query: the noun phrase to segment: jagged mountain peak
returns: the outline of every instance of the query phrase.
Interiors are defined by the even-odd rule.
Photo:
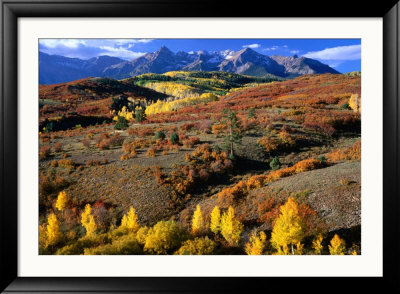
[[[164,54],[175,55],[170,49],[165,46],[161,46],[155,53],[156,54]]]
[[[214,51],[201,50],[188,52],[182,51],[175,53],[165,46],[161,46],[157,51],[144,54],[143,56],[127,61],[115,57],[104,55],[85,60],[54,55],[49,55],[42,52],[39,53],[40,65],[40,83],[45,84],[65,82],[92,76],[120,79],[127,78],[146,73],[164,73],[170,71],[180,70],[195,71],[222,71],[255,76],[275,75],[283,77],[294,76],[311,73],[338,73],[336,70],[316,60],[297,55],[289,56],[267,56],[247,47],[237,51],[230,50]]]

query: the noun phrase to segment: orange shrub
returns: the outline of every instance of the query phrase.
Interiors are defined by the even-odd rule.
[[[141,149],[149,147],[152,143],[152,139],[148,138],[138,138],[129,143],[124,143],[123,145],[124,151],[127,150],[129,150],[129,154],[133,149]],[[125,148],[124,146],[125,144]]]
[[[42,205],[47,205],[51,206],[52,202],[48,203],[48,199],[49,198],[45,197],[53,193],[58,192],[68,186],[68,183],[63,177],[59,176],[55,177],[42,174],[41,174],[39,178],[39,195],[40,199],[39,204]]]
[[[257,143],[265,148],[265,151],[269,153],[277,151],[280,145],[279,141],[276,138],[268,136],[265,136],[260,139],[259,139]]]
[[[185,123],[181,125],[180,128],[180,129],[184,131],[188,131],[194,128],[195,126],[195,124],[193,123]]]
[[[39,157],[40,160],[46,159],[50,154],[51,150],[51,147],[49,145],[45,145],[40,148]]]
[[[87,163],[88,166],[97,166],[101,164],[101,161],[97,160],[89,160]]]
[[[156,148],[154,147],[149,147],[146,153],[146,156],[149,157],[155,157],[156,155]]]
[[[130,152],[131,157],[134,158],[132,157],[137,157],[137,153],[136,153],[135,149],[132,149]]]
[[[205,133],[210,133],[211,131],[211,126],[212,124],[210,120],[203,120],[203,121],[199,123],[198,128],[200,130]]]
[[[200,139],[197,137],[190,137],[189,139],[185,140],[182,141],[184,147],[189,148],[193,148],[195,144],[196,145],[200,143]]]
[[[330,162],[335,162],[345,160],[361,160],[361,140],[358,140],[354,145],[348,148],[341,150],[340,149],[327,154],[326,157]]]
[[[125,154],[121,156],[120,159],[121,160],[126,160],[134,157],[137,157],[131,154]]]
[[[245,131],[249,130],[253,128],[257,125],[257,120],[253,118],[254,119],[251,119],[243,118],[241,121],[242,130]]]
[[[257,206],[257,210],[258,214],[262,215],[262,214],[266,213],[266,212],[271,210],[274,206],[275,202],[274,198],[268,198],[268,199],[258,202]]]
[[[290,176],[294,174],[302,172],[316,169],[324,167],[326,164],[323,162],[319,160],[315,159],[307,159],[299,162],[294,165],[294,166],[286,168],[273,171],[270,172],[267,177],[266,181],[268,182],[272,182],[280,178]]]
[[[212,132],[217,135],[222,131],[226,129],[227,126],[222,124],[214,124],[212,127]]]
[[[247,183],[244,181],[239,181],[237,184],[232,187],[229,187],[222,190],[218,195],[218,204],[221,206],[227,205],[227,204],[231,205],[233,201],[243,197],[243,196],[247,195]]]
[[[316,169],[324,167],[324,163],[322,161],[315,159],[307,159],[299,162],[293,166],[297,174],[298,173]]]
[[[83,139],[81,140],[83,141],[81,141],[83,145],[87,148],[89,148],[90,144],[90,140],[85,138]]]
[[[51,161],[50,165],[52,166],[50,167],[58,167],[58,161],[56,160],[52,160],[54,161]]]
[[[260,187],[264,186],[266,177],[265,175],[255,175],[248,179],[246,183],[247,189],[248,190],[252,190],[258,188],[262,188]]]
[[[296,141],[295,140],[286,130],[282,130],[278,135],[281,140],[283,144],[289,147],[295,146],[296,145]]]
[[[103,134],[99,137],[101,138],[96,140],[98,141],[97,146],[100,150],[108,149],[111,147],[115,146],[119,146],[122,144],[123,140],[123,138],[118,134],[112,135],[114,136],[110,136],[107,134]]]
[[[104,140],[100,141],[97,145],[97,147],[101,150],[109,149],[110,147],[110,142],[107,140]]]
[[[251,177],[246,181],[239,181],[236,185],[223,189],[218,195],[218,202],[220,206],[231,205],[233,201],[242,198],[247,195],[249,191],[258,188],[262,187],[268,178],[268,176],[262,175],[256,175]]]
[[[73,160],[67,159],[61,159],[59,160],[58,161],[58,166],[61,167],[70,168],[74,168],[76,164]]]
[[[137,130],[137,134],[139,137],[154,136],[155,132],[152,128],[140,128]]]
[[[55,152],[60,152],[62,149],[63,144],[60,142],[59,142],[55,144],[54,149]]]
[[[131,153],[131,151],[136,149],[134,147],[133,144],[129,143],[123,143],[122,148],[126,155],[127,154]]]

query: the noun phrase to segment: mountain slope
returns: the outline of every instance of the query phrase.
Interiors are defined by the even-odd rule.
[[[233,56],[223,61],[219,66],[219,71],[233,72],[239,74],[248,74],[260,76],[264,75],[268,73],[279,76],[285,76],[285,68],[274,60],[267,56],[259,53],[249,48],[244,49],[239,51]],[[259,75],[254,73],[259,72]]]
[[[188,64],[188,60],[186,55],[175,54],[166,47],[164,46],[157,51],[153,53],[148,53],[140,57],[130,61],[126,61],[109,67],[104,69],[102,76],[110,76],[119,79],[126,78],[146,73],[165,73],[165,72],[177,70]]]
[[[101,56],[85,60],[54,55],[50,55],[40,52],[39,56],[40,64],[40,75],[39,80],[40,84],[51,84],[76,80],[93,76],[98,77],[107,77],[115,79],[121,79],[128,78],[148,73],[161,74],[172,71],[220,71],[252,76],[263,77],[272,75],[282,77],[297,76],[305,74],[340,73],[332,68],[318,61],[309,58],[293,56],[292,57],[276,56],[269,56],[261,54],[249,48],[246,48],[236,52],[230,50],[220,51],[210,51],[186,52],[180,51],[175,53],[164,46],[157,51],[152,53],[147,53],[137,58],[127,61],[115,57],[105,56]]]
[[[77,58],[72,58],[56,55],[50,55],[39,51],[39,84],[53,84],[77,80],[91,76],[102,76],[102,72],[106,67],[123,62],[123,60],[119,58],[107,56],[101,56],[92,58],[88,60],[84,60]]]
[[[302,75],[305,74],[315,74],[326,73],[339,74],[339,72],[325,64],[322,63],[316,60],[304,57],[299,57],[296,55],[290,57],[280,56],[275,55],[270,57],[285,68],[285,72],[288,74]]]
[[[156,100],[165,98],[166,96],[150,89],[136,85],[127,81],[122,81],[106,78],[88,78],[70,82],[51,85],[40,85],[39,90],[39,98],[44,99],[61,102],[81,102],[91,100],[99,100],[113,97],[122,96],[131,97],[135,99]]]

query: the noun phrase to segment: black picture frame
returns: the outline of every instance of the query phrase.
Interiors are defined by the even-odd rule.
[[[304,3],[269,3],[264,9],[263,2],[246,1],[239,7],[233,3],[212,1],[154,0],[141,1],[129,0],[82,1],[34,0],[3,0],[1,6],[2,45],[1,49],[1,79],[0,130],[1,142],[0,146],[1,180],[0,211],[0,290],[4,289],[4,293],[15,292],[144,292],[155,293],[164,292],[203,293],[240,291],[244,293],[275,292],[297,292],[302,289],[310,291],[333,292],[358,292],[367,290],[394,293],[399,291],[399,247],[399,177],[398,173],[399,161],[399,104],[398,100],[399,82],[399,18],[400,6],[394,1],[370,4],[364,1],[336,1],[329,9],[324,7],[321,1],[308,1]],[[270,278],[196,277],[184,278],[180,277],[114,278],[107,277],[97,278],[80,277],[60,278],[42,277],[38,278],[18,277],[17,186],[18,143],[17,128],[18,124],[17,107],[17,53],[18,49],[17,22],[19,17],[271,17],[376,17],[383,18],[384,53],[383,150],[383,196],[384,215],[383,242],[383,277],[341,277],[302,278],[290,277]],[[317,11],[309,8],[316,7]]]

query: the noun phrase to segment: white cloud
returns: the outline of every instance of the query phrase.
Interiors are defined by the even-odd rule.
[[[154,40],[155,39],[111,39],[108,41],[115,43],[117,45],[125,45],[132,46],[136,43],[145,43],[145,44],[150,42]]]
[[[342,64],[344,63],[340,61],[330,61],[326,63],[329,64],[327,65],[333,68],[335,68],[341,65]]]
[[[278,47],[280,46],[271,46],[273,47],[265,48],[264,47],[263,51],[274,51],[280,48]]]
[[[43,46],[50,48],[62,47],[75,48],[82,46],[88,47],[111,46],[126,46],[130,48],[134,46],[134,44],[138,43],[142,43],[147,44],[155,39],[40,39],[39,43]]]
[[[38,42],[42,45],[49,48],[54,48],[62,46],[62,47],[73,48],[77,48],[82,45],[85,46],[86,46],[86,44],[85,40],[75,39],[42,39]]]
[[[304,55],[305,57],[318,59],[325,60],[357,60],[361,58],[361,45],[351,45],[349,46],[340,46],[331,48],[327,48],[323,50],[319,51],[308,52],[308,53]]]
[[[262,45],[255,43],[254,44],[244,45],[241,47],[246,48],[254,48],[252,49],[258,48]]]
[[[290,53],[295,54],[297,54],[301,51],[299,50],[291,50]]]
[[[126,48],[119,46],[121,47],[103,46],[98,47],[102,50],[104,54],[101,55],[110,55],[115,57],[119,57],[125,59],[131,59],[139,57],[145,54],[146,53],[140,52],[136,52],[129,50]]]
[[[132,59],[141,56],[146,53],[134,51],[132,48],[139,44],[145,44],[154,40],[152,39],[41,39],[39,42],[40,46],[40,50],[46,53],[60,55],[68,57],[77,58],[88,59],[95,56],[106,55],[127,59]]]

